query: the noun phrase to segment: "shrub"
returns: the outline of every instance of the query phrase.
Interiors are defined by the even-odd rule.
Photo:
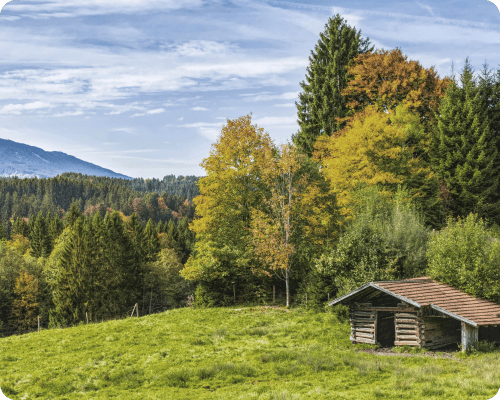
[[[336,247],[330,250],[317,261],[316,266],[318,273],[333,280],[338,291],[337,296],[348,292],[369,281],[388,280],[396,280],[418,276],[424,273],[426,266],[426,248],[428,237],[428,230],[424,225],[419,214],[409,201],[405,199],[406,193],[401,190],[391,199],[374,188],[370,188],[360,192],[363,205],[355,219],[347,226]]]
[[[500,263],[500,243],[497,239],[493,239],[486,222],[473,213],[463,219],[448,219],[447,226],[440,231],[432,234],[428,246],[427,256],[429,262],[428,275],[432,278],[461,290],[472,296],[482,297],[500,303],[500,271],[498,267]]]

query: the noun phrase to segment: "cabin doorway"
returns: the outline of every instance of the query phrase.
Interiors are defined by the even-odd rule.
[[[395,328],[395,319],[394,312],[384,311],[377,311],[377,325],[376,329],[377,335],[376,342],[383,347],[393,347],[395,342],[396,335]]]

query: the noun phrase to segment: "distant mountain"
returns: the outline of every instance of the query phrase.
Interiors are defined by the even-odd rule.
[[[10,177],[17,176],[21,178],[47,178],[54,177],[63,173],[68,172],[82,173],[87,175],[104,176],[115,178],[131,179],[130,177],[123,175],[82,160],[62,152],[48,152],[37,147],[15,142],[10,140],[0,139],[0,177]]]

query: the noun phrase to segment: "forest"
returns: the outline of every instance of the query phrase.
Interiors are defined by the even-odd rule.
[[[206,174],[202,178],[166,176],[163,180],[122,180],[67,174],[51,179],[0,179],[1,219],[0,266],[0,333],[32,330],[39,315],[46,326],[59,327],[123,316],[137,303],[141,314],[182,306],[213,307],[237,303],[299,305],[323,311],[328,300],[370,281],[402,279],[426,275],[479,297],[500,303],[500,181],[500,68],[492,69],[486,64],[476,73],[467,57],[459,72],[451,66],[450,76],[440,77],[433,67],[425,68],[416,60],[411,60],[399,49],[376,49],[339,15],[329,19],[309,58],[309,65],[296,103],[299,129],[288,143],[279,145],[247,115],[226,122],[208,156],[200,163]]]

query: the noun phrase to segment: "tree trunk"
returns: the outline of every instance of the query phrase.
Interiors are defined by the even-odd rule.
[[[289,287],[289,273],[290,269],[288,267],[286,270],[286,275],[285,279],[286,285],[286,307],[288,308],[290,303],[289,298],[290,298]]]

